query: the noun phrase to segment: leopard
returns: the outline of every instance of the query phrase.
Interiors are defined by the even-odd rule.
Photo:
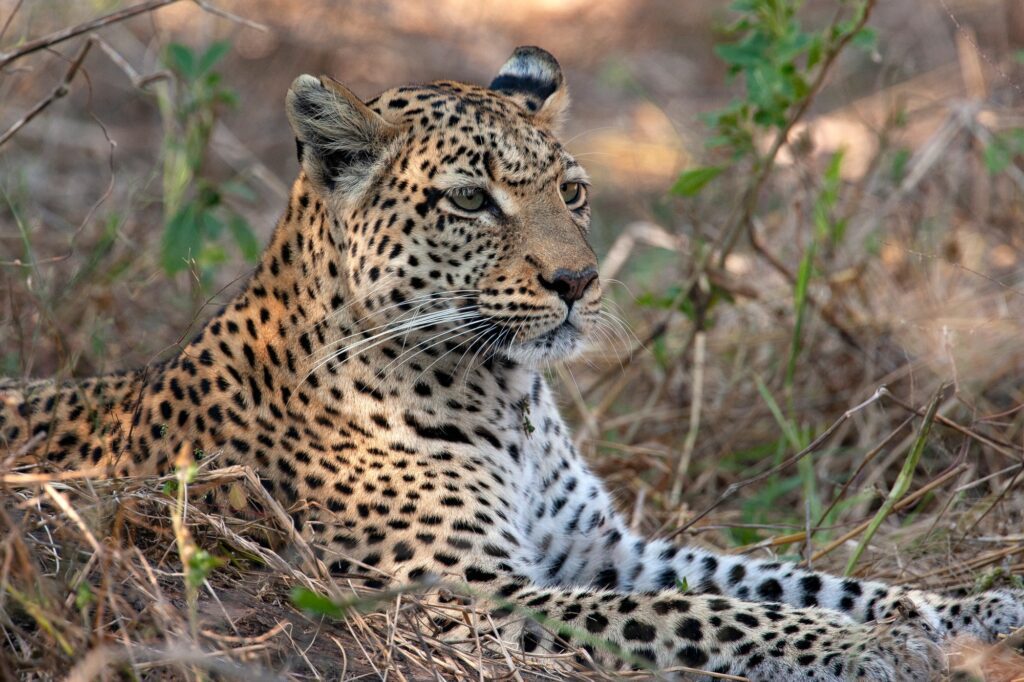
[[[290,85],[285,102],[300,168],[269,244],[240,292],[171,357],[141,369],[85,379],[8,381],[0,385],[0,438],[21,463],[112,477],[155,476],[173,471],[183,451],[206,453],[225,466],[249,466],[331,573],[371,588],[419,585],[448,605],[455,589],[489,616],[472,626],[524,653],[575,650],[588,664],[743,676],[752,680],[926,680],[942,673],[944,640],[966,635],[989,642],[1024,624],[1022,594],[1011,589],[956,596],[819,572],[784,561],[721,553],[637,534],[617,509],[612,494],[581,456],[545,375],[546,367],[580,354],[602,319],[602,283],[590,237],[590,177],[558,138],[570,99],[559,61],[541,47],[518,47],[487,87],[451,80],[395,87],[365,101],[330,76],[301,75]],[[430,623],[442,637],[465,637],[460,616]]]

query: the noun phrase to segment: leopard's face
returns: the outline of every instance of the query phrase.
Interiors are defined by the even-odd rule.
[[[553,58],[535,48],[519,49],[489,89],[450,81],[391,89],[365,105],[329,79],[299,78],[289,94],[290,113],[301,143],[304,169],[320,187],[337,218],[335,241],[344,249],[344,283],[364,328],[385,335],[400,330],[411,342],[448,347],[455,353],[486,358],[496,354],[526,364],[539,364],[577,354],[599,320],[601,291],[595,255],[587,240],[590,222],[589,187],[585,171],[555,138],[554,127],[567,99]],[[354,109],[362,127],[356,141],[324,130],[329,113],[351,116]],[[371,150],[351,148],[366,139],[377,141]],[[353,124],[341,119],[335,127]]]

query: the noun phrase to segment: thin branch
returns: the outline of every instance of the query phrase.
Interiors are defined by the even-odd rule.
[[[669,498],[669,506],[676,509],[681,497],[684,479],[689,475],[689,468],[699,432],[703,399],[704,373],[706,358],[706,332],[702,330],[695,333],[692,390],[688,429],[678,461]]]
[[[10,63],[24,56],[52,46],[83,34],[177,2],[181,0],[149,0],[137,5],[113,12],[102,17],[71,27],[61,30],[28,42],[8,53],[0,53],[0,70],[4,69]]]
[[[134,87],[143,91],[148,84],[163,80],[169,80],[174,77],[169,70],[162,70],[143,76],[131,65],[125,57],[97,34],[93,34],[90,38],[98,44],[103,51],[128,77]]]
[[[60,83],[46,97],[41,100],[20,119],[13,124],[9,129],[0,136],[0,147],[4,144],[22,128],[55,101],[68,94],[70,84],[79,70],[93,43],[91,39],[83,44]]]
[[[0,72],[12,62],[25,56],[68,40],[75,37],[181,1],[182,0],[148,0],[141,3],[75,26],[66,28],[28,42],[9,52],[0,53]],[[267,26],[215,7],[206,0],[193,0],[194,4],[204,11],[250,28],[265,32],[269,30]],[[13,12],[7,21],[8,25],[13,17]],[[4,30],[8,27],[5,23]]]
[[[1019,447],[1006,442],[997,440],[965,426],[939,413],[936,417],[937,422],[985,445],[997,452],[1015,461],[1021,461],[1022,455]],[[916,408],[895,396],[889,395],[890,399],[901,408],[918,416],[924,416],[923,410]]]
[[[856,34],[865,26],[878,0],[867,0],[855,25],[838,40],[824,56],[817,74],[806,95],[787,120],[783,128],[778,133],[764,158],[753,183],[749,185],[737,209],[739,216],[722,235],[717,252],[718,269],[725,269],[725,261],[741,232],[752,229],[753,217],[762,190],[773,170],[776,157],[787,140],[792,129],[804,116],[825,82],[836,60]],[[693,265],[693,273],[681,286],[678,294],[670,304],[663,320],[656,325],[648,340],[652,341],[666,332],[678,306],[685,300],[703,273],[708,271],[715,253],[715,249],[707,249],[700,254]],[[613,374],[608,372],[588,387],[584,395],[589,396]],[[843,341],[856,345],[856,341],[850,335],[843,335]],[[634,355],[646,348],[646,341],[633,350]],[[837,27],[837,22],[833,22],[832,28]]]
[[[241,25],[263,32],[269,32],[269,28],[264,24],[245,18],[214,6],[210,4],[205,0],[193,0],[202,10]]]
[[[24,0],[17,0],[16,4],[8,16],[2,27],[0,27],[0,39],[1,41],[11,24],[15,16],[21,8]]]

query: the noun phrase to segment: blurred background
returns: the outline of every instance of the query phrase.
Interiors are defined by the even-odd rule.
[[[742,552],[761,546],[841,570],[865,540],[851,571],[933,586],[963,587],[1024,566],[1020,485],[1024,420],[1024,231],[1021,226],[1024,138],[1024,2],[1017,0],[768,1],[673,0],[365,1],[214,0],[172,3],[7,63],[0,74],[0,131],[9,130],[60,85],[91,34],[96,36],[67,89],[0,145],[0,371],[12,377],[80,377],[144,364],[166,356],[243,283],[280,214],[297,165],[282,98],[298,73],[330,74],[366,98],[395,85],[444,78],[487,84],[516,45],[536,43],[558,56],[574,103],[563,139],[593,175],[594,236],[612,312],[623,321],[581,361],[551,372],[582,447],[638,527],[666,533],[686,527],[686,539]],[[0,0],[0,53],[11,54],[32,39],[133,6],[116,0]],[[922,411],[942,382],[950,382],[910,488],[871,541],[863,535],[913,449]],[[884,385],[893,393],[853,413],[811,456],[738,490],[692,527],[686,525],[729,487],[784,461]]]

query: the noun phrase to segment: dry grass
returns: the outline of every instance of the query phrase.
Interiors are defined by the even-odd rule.
[[[1024,175],[1015,164],[993,176],[982,162],[992,135],[1024,127],[1018,72],[987,2],[947,3],[961,29],[952,37],[935,30],[951,20],[931,3],[902,0],[878,9],[883,65],[843,61],[820,105],[780,148],[780,165],[767,177],[753,222],[735,250],[707,255],[752,179],[737,173],[692,201],[665,200],[672,173],[702,153],[694,113],[721,103],[721,69],[705,55],[714,3],[695,3],[688,11],[655,2],[559,7],[539,0],[514,19],[448,0],[433,14],[346,9],[346,22],[327,22],[333,10],[316,4],[305,16],[281,2],[216,4],[272,27],[268,34],[182,4],[102,31],[67,96],[55,98],[0,147],[0,319],[0,364],[5,374],[81,376],[148,361],[167,352],[227,297],[246,266],[234,261],[218,269],[211,290],[180,278],[170,290],[154,253],[161,221],[158,162],[160,123],[146,89],[161,72],[153,54],[171,38],[231,36],[239,53],[227,62],[227,79],[242,91],[243,110],[222,118],[208,165],[222,177],[243,176],[260,196],[239,208],[264,237],[279,212],[293,155],[275,98],[298,71],[333,71],[365,92],[394,82],[453,75],[482,81],[515,42],[558,43],[575,91],[579,121],[569,143],[597,176],[595,226],[611,301],[632,329],[556,375],[579,445],[607,481],[636,528],[729,552],[778,556],[841,573],[859,550],[853,574],[931,589],[968,591],[1006,583],[1024,573],[1024,310]],[[208,512],[163,490],[175,478],[111,480],[11,470],[9,453],[0,453],[0,679],[592,679],[612,676],[579,668],[568,655],[526,657],[485,638],[457,647],[436,640],[427,621],[438,612],[411,592],[376,592],[327,578],[310,549],[244,468],[218,468],[213,452],[188,488],[231,482],[270,510],[265,526]],[[832,218],[846,220],[846,238],[818,260],[794,373],[785,370],[794,343],[796,267],[811,236],[828,154],[845,146],[848,161]],[[40,50],[0,83],[0,129],[15,125],[68,74],[81,43],[67,43],[65,60]],[[11,0],[0,3],[3,48],[94,17],[93,8],[75,8],[60,16]],[[1021,680],[1024,664],[1007,649],[961,643],[951,649],[952,660],[978,679]],[[686,295],[707,308],[703,318],[639,303],[644,294],[666,295],[669,283],[693,283]],[[307,588],[347,606],[342,620],[304,614],[289,601],[295,587]],[[226,560],[193,589],[181,559],[202,549]],[[927,421],[932,425],[908,488],[884,506]],[[569,37],[545,27],[569,12],[581,27]],[[451,607],[448,615],[479,617],[470,607]],[[618,61],[602,57],[610,45],[623,52]],[[907,54],[918,60],[917,72],[904,72]]]

